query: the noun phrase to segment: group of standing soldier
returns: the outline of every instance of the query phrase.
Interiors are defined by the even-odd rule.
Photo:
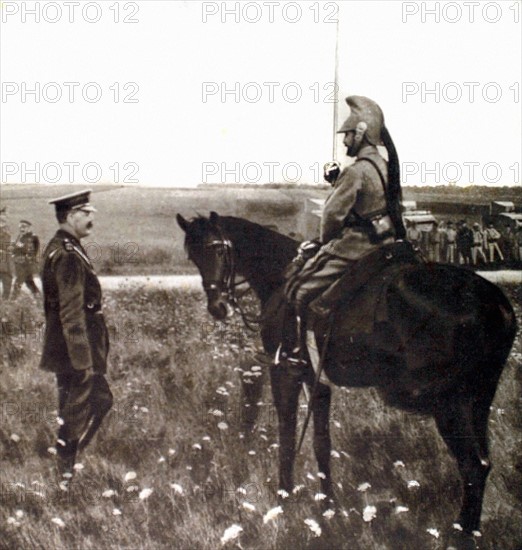
[[[484,229],[477,221],[470,227],[465,219],[455,223],[453,221],[441,222],[433,221],[430,231],[421,231],[415,222],[409,223],[407,231],[407,238],[415,246],[420,249],[430,261],[463,265],[491,264],[500,262],[511,263],[522,261],[522,227],[514,231],[508,225],[503,235],[490,222]]]
[[[10,298],[14,300],[18,297],[21,288],[24,283],[35,297],[39,295],[39,291],[33,279],[34,275],[38,268],[38,257],[40,249],[40,240],[33,232],[31,222],[25,219],[20,220],[18,237],[13,241],[8,227],[5,207],[0,212],[0,281],[2,285],[2,299],[6,300]],[[13,270],[15,276],[13,285]]]

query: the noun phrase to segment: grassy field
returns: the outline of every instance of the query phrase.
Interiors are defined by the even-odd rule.
[[[96,440],[81,457],[71,492],[61,492],[54,481],[52,448],[56,426],[56,389],[52,375],[38,370],[43,314],[27,294],[3,308],[0,389],[2,420],[0,427],[0,549],[162,549],[213,550],[220,547],[250,549],[442,550],[442,535],[458,514],[460,491],[457,469],[430,420],[386,408],[373,390],[337,389],[334,393],[332,423],[334,477],[340,508],[323,514],[318,475],[309,434],[296,465],[297,490],[282,513],[266,514],[277,505],[277,421],[267,383],[259,403],[246,407],[241,391],[241,380],[252,383],[266,379],[265,371],[251,359],[258,342],[237,323],[221,325],[210,320],[200,292],[117,290],[105,295],[105,309],[112,339],[109,379],[116,402]],[[522,546],[522,427],[520,411],[522,342],[520,333],[499,385],[490,418],[493,468],[486,491],[480,548],[491,550],[519,550]],[[253,406],[259,408],[259,419],[251,436],[243,429]],[[520,289],[506,288],[522,325]],[[304,418],[306,404],[302,400],[300,419]],[[375,517],[369,521],[370,507],[375,507]]]

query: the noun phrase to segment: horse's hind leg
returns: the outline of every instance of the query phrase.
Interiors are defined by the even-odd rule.
[[[473,401],[473,397],[456,396],[454,400],[441,405],[434,416],[441,434],[457,462],[463,484],[463,498],[460,515],[458,521],[465,534],[469,535],[475,530],[479,530],[482,504],[485,485],[490,468],[489,461],[484,453],[487,452],[485,428],[484,413],[480,417],[480,429],[478,429],[476,411],[474,410],[477,404]]]
[[[317,387],[315,396],[313,397],[314,401],[314,449],[319,469],[324,475],[321,480],[321,484],[323,492],[329,499],[333,498],[330,463],[331,447],[331,440],[329,426],[329,421],[331,397],[331,390],[329,386],[321,383],[319,383]]]

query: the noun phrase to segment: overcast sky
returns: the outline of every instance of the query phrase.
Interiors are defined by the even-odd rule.
[[[202,182],[321,182],[320,167],[334,156],[332,149],[336,36],[338,18],[339,127],[348,112],[344,99],[347,95],[366,95],[379,102],[401,158],[404,185],[445,183],[507,185],[521,184],[521,45],[520,2],[397,2],[393,1],[299,2],[196,2],[168,1],[110,2],[2,2],[1,67],[2,88],[0,149],[3,182],[122,183],[146,185],[192,187]],[[345,152],[338,137],[335,158],[345,162]]]

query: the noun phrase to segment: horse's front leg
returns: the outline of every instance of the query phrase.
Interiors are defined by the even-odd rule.
[[[323,493],[327,496],[327,500],[324,504],[329,504],[333,497],[330,463],[331,451],[331,439],[330,435],[329,422],[331,398],[331,390],[329,386],[320,382],[315,390],[315,396],[313,396],[314,438],[314,449],[320,473],[325,474],[321,478],[321,485]]]
[[[293,469],[295,458],[296,432],[298,403],[299,393],[302,386],[303,369],[298,367],[292,367],[272,366],[271,371],[271,382],[274,401],[278,415],[279,433],[279,488],[290,494],[293,488]]]

